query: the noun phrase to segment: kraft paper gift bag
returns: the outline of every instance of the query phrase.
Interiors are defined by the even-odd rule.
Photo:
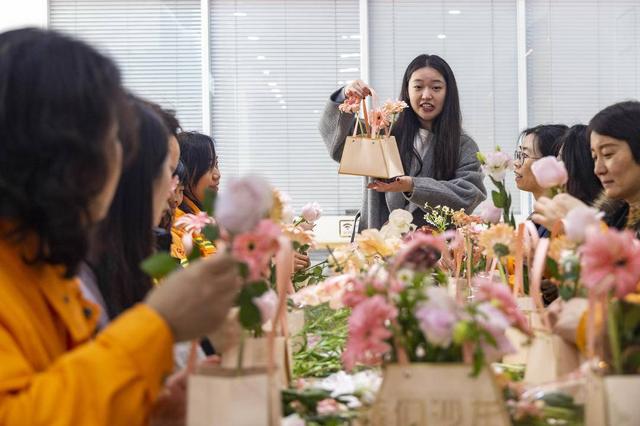
[[[640,393],[640,375],[616,375],[600,376],[590,371],[587,376],[586,390],[587,398],[585,405],[585,426],[635,426],[640,425],[640,405],[637,400]]]
[[[528,352],[527,362],[524,381],[531,384],[539,384],[556,380],[578,369],[580,364],[580,358],[578,348],[567,342],[561,337],[553,333],[550,322],[542,302],[541,283],[549,242],[548,238],[542,238],[538,244],[534,257],[531,278],[531,297],[539,314],[541,326],[534,328],[535,336]]]
[[[280,389],[276,384],[266,368],[246,368],[239,370],[210,366],[199,368],[194,374],[189,377],[187,400],[187,426],[212,426],[223,425],[246,426],[273,426],[280,425],[281,412],[280,403]]]
[[[363,98],[362,103],[365,117],[366,131],[365,135],[357,135],[358,122],[352,136],[347,137],[340,162],[339,174],[354,175],[388,179],[405,174],[395,137],[391,136],[385,132],[384,135],[371,134],[367,116],[365,100]]]
[[[382,385],[372,409],[369,420],[372,426],[447,426],[451,425],[462,426],[506,426],[510,424],[501,392],[491,372],[486,368],[476,377],[470,377],[470,366],[462,363],[441,364],[435,363],[412,363],[407,365],[393,364],[385,367]]]

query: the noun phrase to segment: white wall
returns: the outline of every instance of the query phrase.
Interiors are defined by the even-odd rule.
[[[2,0],[0,3],[0,32],[21,27],[32,26],[47,27],[47,0]]]

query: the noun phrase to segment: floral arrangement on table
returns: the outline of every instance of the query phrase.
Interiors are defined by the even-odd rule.
[[[283,421],[283,425],[292,426],[309,424],[328,425],[350,425],[352,420],[360,416],[363,410],[372,405],[382,381],[381,373],[374,370],[367,370],[352,374],[341,371],[320,380],[309,380],[299,379],[296,383],[296,388],[283,391],[283,413],[287,416]]]
[[[352,276],[342,297],[344,305],[353,309],[349,321],[349,334],[343,357],[344,366],[349,370],[359,365],[374,366],[403,359],[410,362],[468,362],[473,364],[473,371],[476,375],[486,363],[496,359],[514,349],[504,335],[506,328],[512,326],[530,334],[525,317],[519,312],[507,286],[486,280],[476,283],[477,290],[476,299],[470,303],[455,300],[444,285],[448,280],[439,266],[440,258],[448,253],[447,241],[444,235],[431,235],[420,232],[405,232],[399,252],[385,263],[372,266],[367,271]]]
[[[512,198],[510,194],[506,189],[505,177],[507,172],[513,170],[513,160],[496,145],[495,151],[491,153],[486,154],[478,152],[476,155],[480,162],[483,173],[488,176],[497,189],[491,192],[491,199],[483,202],[478,208],[481,217],[488,223],[499,223],[501,214],[504,222],[515,228],[515,220],[511,210]]]
[[[528,386],[522,381],[524,376],[524,366],[514,366],[494,363],[493,368],[496,375],[498,384],[502,389],[505,402],[513,425],[518,426],[541,426],[559,424],[570,426],[580,426],[584,424],[584,406],[577,403],[572,395],[578,387],[584,385],[583,379],[571,379],[565,382],[544,386]]]
[[[592,327],[601,336],[607,335],[608,351],[601,350],[609,366],[609,372],[613,374],[640,374],[640,242],[630,230],[619,231],[614,229],[599,229],[593,225],[586,233],[585,242],[579,247],[581,272],[580,279],[590,296],[592,313],[599,308],[604,313],[606,330],[597,331],[596,315],[592,315],[590,319],[594,323]]]
[[[242,178],[230,179],[227,185],[216,198],[214,193],[209,192],[204,204],[205,210],[197,215],[185,215],[180,218],[181,224],[187,232],[185,236],[196,234],[201,234],[232,254],[237,261],[240,274],[245,283],[241,290],[236,303],[239,309],[238,319],[244,330],[252,336],[261,336],[263,332],[263,325],[275,317],[278,304],[278,296],[274,290],[275,276],[271,260],[283,245],[292,244],[290,240],[283,235],[282,225],[270,217],[282,217],[284,205],[274,202],[274,192],[266,180],[256,176],[247,176]],[[166,253],[158,253],[145,261],[141,266],[147,273],[155,277],[162,277],[176,268],[176,262]],[[190,263],[201,256],[187,236],[185,246]]]

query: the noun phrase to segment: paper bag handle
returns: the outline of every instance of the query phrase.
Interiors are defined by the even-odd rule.
[[[549,246],[549,238],[541,238],[536,248],[533,262],[532,271],[531,284],[530,288],[531,296],[533,300],[541,319],[543,327],[547,332],[551,332],[551,326],[542,302],[541,284],[543,272],[544,272],[546,261],[546,257]]]

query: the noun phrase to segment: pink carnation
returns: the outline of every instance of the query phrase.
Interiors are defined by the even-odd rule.
[[[262,219],[256,228],[253,232],[238,235],[233,241],[232,248],[232,254],[238,260],[247,264],[249,271],[249,279],[254,280],[263,277],[269,266],[271,258],[279,248],[278,238],[281,232],[281,228],[269,219]]]
[[[427,291],[428,300],[416,310],[415,316],[419,323],[420,328],[428,342],[434,345],[446,348],[450,345],[453,339],[453,331],[456,324],[459,320],[459,316],[458,307],[454,299],[450,297],[447,290],[442,287],[429,287]]]
[[[414,232],[406,237],[407,243],[397,256],[394,263],[395,268],[410,267],[410,268],[422,270],[434,267],[439,260],[442,254],[447,248],[446,241],[444,237],[440,235],[436,236],[432,234],[426,234],[422,232]]]
[[[600,294],[615,288],[615,293],[618,298],[622,298],[628,294],[636,291],[640,277],[640,243],[634,236],[633,232],[628,230],[620,231],[609,229],[604,232],[595,231],[587,233],[586,241],[580,249],[581,255],[581,280],[587,288]],[[611,276],[611,280],[604,279]]]
[[[518,308],[516,300],[513,296],[511,291],[507,285],[500,283],[496,283],[487,278],[474,278],[474,286],[477,290],[475,299],[480,302],[490,302],[504,313],[512,325],[526,334],[532,335],[527,319]]]
[[[506,329],[510,326],[510,322],[505,313],[489,302],[484,302],[477,306],[478,313],[476,319],[482,328],[489,332],[495,341],[495,345],[482,341],[481,346],[488,362],[494,362],[499,360],[503,355],[515,352],[515,349],[509,340],[506,336]]]
[[[353,309],[348,321],[349,333],[345,350],[342,356],[346,370],[352,370],[357,363],[371,366],[380,364],[384,355],[392,348],[386,341],[392,337],[392,332],[386,327],[386,322],[397,317],[397,309],[388,303],[382,295],[375,295],[359,304]]]

